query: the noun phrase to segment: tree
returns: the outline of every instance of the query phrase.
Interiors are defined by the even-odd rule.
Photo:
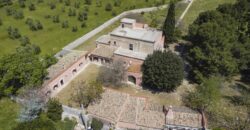
[[[77,32],[78,31],[78,27],[77,26],[73,26],[72,28],[72,32]]]
[[[53,56],[55,55],[50,54],[46,54],[42,57],[43,65],[44,67],[48,68],[52,65],[56,63],[57,63],[58,59],[55,57]]]
[[[20,123],[15,127],[14,126],[13,130],[56,130],[56,128],[53,122],[45,117],[46,118],[38,118],[34,120],[28,122],[24,122]]]
[[[175,35],[175,2],[174,4],[173,0],[170,3],[167,16],[163,26],[163,34],[165,38],[165,45],[166,47],[168,43],[171,43],[175,41],[176,40]]]
[[[178,85],[180,85],[183,79],[184,75],[184,64],[181,58],[175,54],[169,51],[169,52],[163,51],[165,52],[158,51],[156,51],[152,54],[148,55],[142,66],[142,71],[143,75],[142,79],[144,87],[149,87],[153,89],[166,91],[169,92],[175,90]]]
[[[0,7],[3,7],[7,5],[12,5],[13,4],[12,0],[0,0]]]
[[[32,86],[36,87],[40,86],[43,82],[43,79],[46,77],[47,73],[46,67],[43,66],[43,63],[38,55],[40,51],[39,47],[38,47],[34,45],[29,45],[18,47],[15,53],[10,54],[0,58],[0,95],[2,92],[2,96],[1,94],[0,97],[3,96],[9,95],[16,94],[17,90],[25,86]]]
[[[113,8],[111,4],[109,3],[107,3],[105,7],[105,10],[108,11],[112,11],[112,7]]]
[[[193,71],[192,77],[194,78],[196,82],[200,82],[204,78],[210,78],[208,77],[219,75],[227,77],[232,75],[238,72],[237,65],[237,60],[233,56],[232,52],[235,43],[237,43],[237,28],[237,22],[231,17],[227,15],[224,15],[216,11],[210,11],[199,14],[200,15],[189,28],[189,39],[192,43],[191,47],[188,51],[188,56],[187,58],[192,67]]]
[[[59,23],[60,22],[59,15],[55,15],[54,17],[53,15],[53,22],[55,23]]]
[[[103,123],[100,121],[94,118],[92,119],[91,128],[93,128],[93,130],[101,130],[103,127]]]
[[[21,44],[21,46],[26,46],[27,44],[31,44],[30,41],[30,40],[27,36],[23,36],[20,40]]]
[[[32,2],[29,6],[29,10],[32,11],[36,10],[36,8],[34,4]]]
[[[0,26],[3,25],[2,19],[0,17]]]
[[[68,22],[69,21],[64,21],[62,24],[62,28],[68,28],[69,27]]]
[[[48,118],[54,121],[60,121],[61,119],[62,113],[63,111],[61,103],[57,100],[55,99],[50,99],[47,104],[47,114]]]
[[[92,0],[85,0],[85,4],[90,5],[92,4]]]
[[[113,86],[117,87],[122,86],[122,82],[124,81],[126,74],[126,69],[124,65],[124,62],[121,60],[114,60],[112,64],[111,64],[107,67],[101,67],[101,68],[99,72],[97,80],[99,81],[106,86]]]
[[[103,91],[102,85],[98,82],[93,81],[89,83],[87,83],[83,81],[78,81],[73,83],[73,86],[76,90],[74,94],[73,92],[72,99],[76,102],[80,104],[78,105],[84,105],[86,107],[91,103],[101,98],[101,95]]]
[[[21,37],[21,34],[20,34],[18,29],[16,28],[12,28],[11,26],[9,27],[8,28],[8,32],[9,38],[13,39],[17,39]]]
[[[21,8],[25,8],[26,7],[25,2],[25,0],[18,0],[19,5]]]

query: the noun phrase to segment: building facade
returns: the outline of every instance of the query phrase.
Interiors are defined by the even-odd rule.
[[[135,68],[130,69],[132,67],[136,66],[141,66],[148,55],[153,53],[155,49],[156,50],[164,50],[164,38],[161,31],[157,30],[158,29],[150,28],[147,24],[137,23],[135,19],[122,18],[120,26],[115,29],[110,33],[102,36],[96,40],[96,48],[90,55],[90,60],[98,62],[104,64],[112,62],[114,60],[121,60],[128,66],[128,70],[135,70],[133,71],[129,71],[127,76],[127,80],[137,85],[141,85],[141,79],[142,75],[140,70],[136,70]],[[135,67],[138,69],[141,67]]]

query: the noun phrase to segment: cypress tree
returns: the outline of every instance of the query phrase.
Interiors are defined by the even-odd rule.
[[[168,12],[163,28],[163,34],[165,37],[165,47],[167,43],[171,43],[175,41],[175,34],[174,36],[175,32],[175,5],[174,1],[171,1],[169,7]]]

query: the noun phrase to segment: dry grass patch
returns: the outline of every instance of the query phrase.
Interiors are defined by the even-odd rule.
[[[59,94],[55,97],[58,98],[60,102],[66,105],[73,106],[78,106],[78,104],[76,104],[76,103],[72,101],[71,96],[72,98],[72,94],[75,90],[75,88],[73,86],[73,82],[80,81],[87,81],[87,82],[91,81],[96,80],[96,78],[98,74],[99,70],[99,66],[98,66],[94,64],[91,64],[89,65],[73,80],[59,93],[57,93]]]

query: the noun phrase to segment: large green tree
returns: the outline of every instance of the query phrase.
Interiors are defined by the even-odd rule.
[[[6,55],[0,58],[0,97],[6,95],[15,94],[18,89],[25,86],[29,87],[32,86],[38,86],[42,84],[43,83],[43,79],[46,77],[47,73],[46,67],[43,65],[43,61],[41,59],[38,55],[40,51],[39,47],[32,45],[28,45],[26,46],[17,48],[16,52],[12,54]]]
[[[175,54],[169,51],[169,52],[164,51],[164,52],[159,51],[155,51],[155,52],[147,57],[142,66],[143,78],[142,76],[143,84],[144,86],[152,88],[152,89],[161,90],[169,92],[175,90],[178,85],[180,85],[183,79],[184,75],[184,64],[181,58]]]
[[[199,16],[189,28],[189,32],[188,37],[192,44],[188,52],[188,60],[192,67],[193,71],[193,77],[196,81],[200,82],[202,78],[207,78],[214,75],[219,75],[227,77],[231,76],[239,72],[246,72],[250,63],[250,53],[249,51],[250,47],[249,20],[250,8],[249,10],[250,0],[239,0],[234,4],[227,4],[221,5],[214,11],[209,11],[201,13]]]
[[[237,62],[233,55],[231,51],[234,46],[234,44],[237,40],[237,36],[235,32],[237,28],[237,23],[234,19],[227,15],[224,15],[216,11],[211,11],[202,13],[190,27],[189,30],[189,38],[192,43],[192,46],[188,53],[188,59],[192,67],[194,76],[197,81],[201,81],[201,79],[205,77],[209,77],[212,75],[217,75],[228,76],[233,74],[238,71]]]
[[[167,16],[163,26],[163,33],[165,37],[165,46],[169,43],[171,43],[175,41],[176,40],[175,35],[175,2],[172,0],[170,3]]]

